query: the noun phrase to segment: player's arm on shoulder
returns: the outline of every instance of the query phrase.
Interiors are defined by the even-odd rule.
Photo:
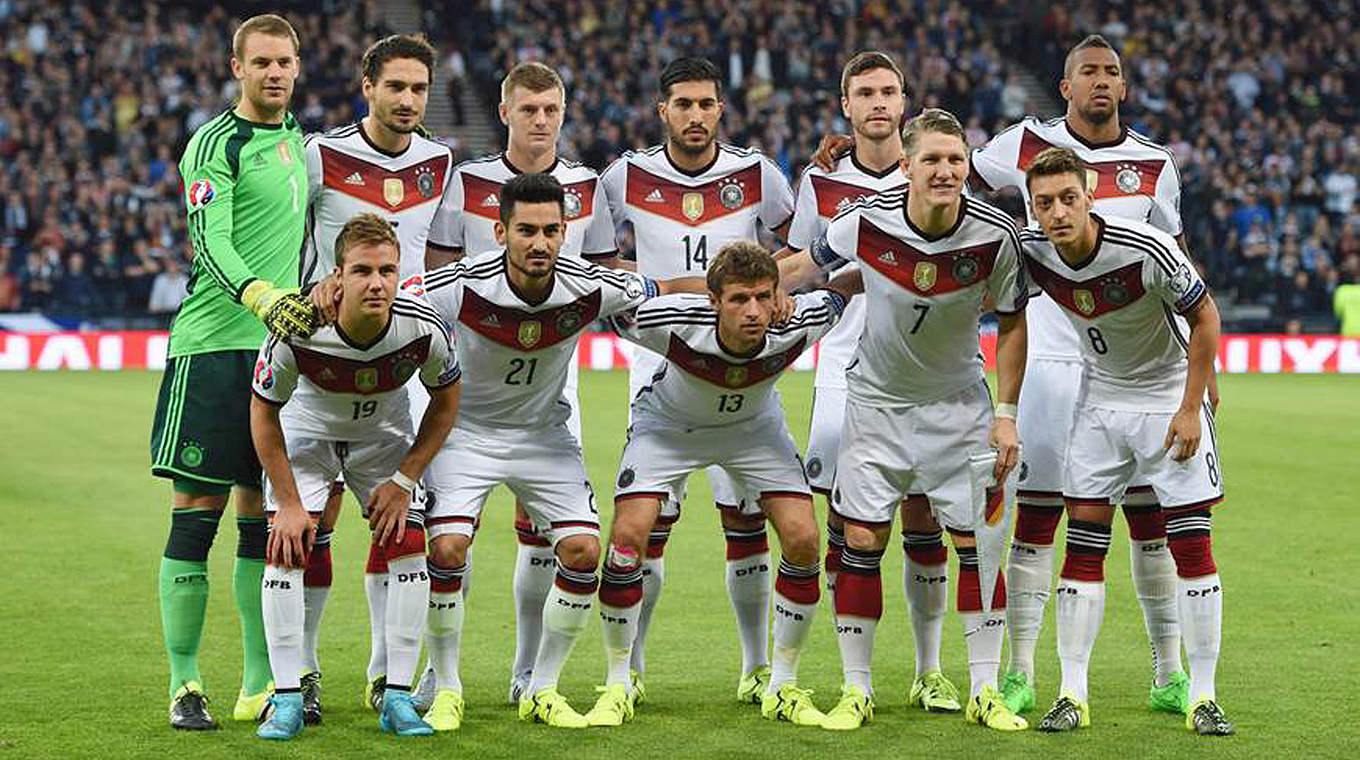
[[[431,242],[427,240],[424,257],[425,266],[426,270],[433,270],[461,260],[466,256],[463,248],[448,247]]]
[[[823,288],[837,294],[847,303],[854,296],[863,293],[863,279],[862,270],[858,267],[843,267]]]

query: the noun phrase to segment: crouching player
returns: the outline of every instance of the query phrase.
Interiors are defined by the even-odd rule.
[[[605,690],[587,719],[594,725],[617,725],[633,717],[636,696],[628,670],[638,626],[643,591],[642,556],[661,510],[693,471],[719,465],[744,493],[753,495],[778,532],[783,555],[775,583],[774,665],[760,705],[764,717],[804,725],[820,725],[823,716],[804,689],[796,687],[797,664],[819,600],[818,535],[809,488],[795,444],[787,429],[774,382],[797,357],[836,324],[850,296],[860,291],[858,272],[833,282],[828,288],[795,297],[790,318],[772,325],[779,307],[778,268],[770,253],[754,242],[735,242],[724,247],[707,270],[708,297],[685,294],[658,299],[612,321],[620,335],[665,357],[666,361],[633,401],[631,424],[618,475],[613,525],[599,595],[608,668]]]
[[[382,548],[391,572],[385,616],[388,675],[379,724],[384,730],[407,736],[433,733],[412,707],[409,690],[417,663],[429,597],[423,526],[424,491],[416,483],[452,428],[458,407],[460,373],[447,328],[435,312],[418,298],[398,294],[399,244],[390,223],[372,214],[359,214],[342,227],[335,246],[341,292],[338,320],[309,338],[269,339],[262,348],[254,372],[251,433],[266,475],[266,505],[271,521],[262,596],[264,624],[275,685],[272,716],[257,731],[263,739],[291,739],[303,726],[301,683],[304,616],[304,567],[332,483],[340,474],[366,509],[375,544]],[[406,381],[418,372],[432,399],[413,442]]]
[[[1104,610],[1103,563],[1110,544],[1113,510],[1134,477],[1147,478],[1166,514],[1167,539],[1177,570],[1176,601],[1191,674],[1186,726],[1202,735],[1227,735],[1235,731],[1216,702],[1214,680],[1221,639],[1222,587],[1211,552],[1210,508],[1222,500],[1223,492],[1211,412],[1204,399],[1220,335],[1219,313],[1202,280],[1171,236],[1145,223],[1093,214],[1086,164],[1069,148],[1049,148],[1038,155],[1027,169],[1026,179],[1034,215],[1044,234],[1028,231],[1021,235],[1025,258],[1034,280],[1063,310],[1080,335],[1084,375],[1066,450],[1064,498],[1069,517],[1066,553],[1057,592],[1057,639],[1063,679],[1060,696],[1038,727],[1043,731],[1066,731],[1090,725],[1086,672]],[[1189,340],[1180,334],[1173,312],[1189,321]]]

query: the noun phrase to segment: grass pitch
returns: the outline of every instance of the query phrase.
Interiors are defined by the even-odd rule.
[[[509,497],[502,489],[490,502],[475,550],[462,663],[468,719],[457,734],[402,741],[378,732],[376,717],[358,704],[369,638],[361,581],[367,534],[351,501],[334,540],[335,581],[322,632],[325,722],[287,745],[266,744],[254,737],[254,726],[227,721],[239,682],[240,654],[230,583],[235,527],[225,518],[211,558],[212,593],[202,655],[204,678],[223,731],[201,734],[173,733],[166,724],[166,663],[160,639],[155,573],[168,528],[169,485],[148,475],[147,439],[159,373],[1,373],[0,556],[6,559],[0,596],[0,634],[7,645],[0,668],[0,758],[295,757],[615,757],[789,758],[898,756],[963,757],[1059,753],[1088,756],[1353,757],[1360,739],[1349,719],[1360,644],[1356,586],[1343,577],[1360,560],[1355,462],[1360,445],[1360,379],[1337,376],[1224,376],[1219,428],[1228,499],[1215,515],[1215,554],[1227,588],[1219,696],[1240,734],[1224,740],[1188,735],[1176,718],[1147,711],[1150,654],[1128,576],[1126,528],[1118,518],[1108,569],[1107,618],[1091,666],[1093,727],[1074,735],[1005,735],[904,707],[911,669],[911,636],[901,590],[902,553],[891,547],[884,561],[885,610],[876,653],[877,721],[847,735],[766,723],[755,708],[732,701],[741,659],[723,583],[723,538],[702,477],[693,478],[685,513],[668,547],[666,586],[649,642],[648,701],[632,725],[567,733],[518,723],[505,697],[513,639],[510,579],[515,550]],[[626,421],[626,374],[583,373],[585,453],[605,518]],[[841,681],[830,613],[824,604],[802,666],[802,680],[829,709]],[[564,672],[562,690],[582,712],[592,704],[604,667],[598,625],[591,625]],[[791,428],[800,439],[806,435],[812,377],[807,373],[787,377],[781,386]],[[1051,604],[1038,654],[1040,714],[1055,696],[1058,677]],[[945,627],[944,670],[962,689],[968,674],[960,626],[952,611]]]

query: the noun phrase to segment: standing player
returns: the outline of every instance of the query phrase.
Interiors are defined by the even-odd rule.
[[[630,682],[631,650],[635,642],[642,591],[641,564],[649,537],[664,502],[691,472],[712,465],[721,466],[745,493],[752,495],[778,531],[782,555],[775,587],[774,656],[771,678],[762,695],[762,715],[800,725],[820,725],[823,715],[812,702],[810,691],[797,687],[797,666],[818,601],[817,532],[810,491],[774,385],[779,376],[803,351],[835,325],[851,293],[828,290],[797,296],[791,318],[774,325],[779,271],[771,255],[756,242],[736,242],[722,248],[707,271],[708,296],[678,295],[655,300],[613,323],[620,335],[667,357],[649,386],[637,396],[617,482],[614,520],[600,588],[601,615],[608,666],[606,686],[594,709],[586,716],[592,725],[619,725],[633,716],[636,695]]]
[[[598,175],[589,168],[558,156],[556,147],[565,112],[565,85],[555,70],[539,62],[524,62],[514,67],[502,82],[499,115],[508,132],[506,152],[459,164],[449,187],[449,198],[431,228],[427,265],[430,270],[468,254],[475,255],[498,248],[495,229],[499,219],[499,191],[502,184],[523,172],[541,172],[553,175],[564,187],[566,229],[561,254],[604,263],[615,258],[614,228],[608,205],[600,192]],[[543,604],[553,584],[556,562],[552,547],[529,520],[523,505],[517,502],[515,520],[518,543],[513,584],[516,614],[516,644],[509,695],[510,702],[517,702],[528,683],[541,636]],[[572,408],[567,428],[580,440],[577,361],[571,362],[564,396]]]
[[[1184,243],[1179,208],[1179,177],[1172,153],[1120,124],[1117,108],[1126,93],[1120,58],[1104,38],[1092,34],[1068,52],[1060,89],[1068,104],[1066,117],[1043,122],[1031,117],[1005,131],[974,152],[971,181],[977,189],[1017,188],[1028,198],[1024,171],[1037,154],[1052,145],[1072,149],[1083,159],[1097,208],[1104,214],[1147,222]],[[1020,400],[1019,429],[1026,444],[1018,485],[1018,515],[1007,574],[1010,595],[1007,618],[1012,654],[1002,690],[1013,710],[1026,712],[1034,705],[1034,652],[1052,582],[1053,539],[1062,511],[1062,466],[1068,423],[1076,403],[1083,340],[1050,297],[1035,297],[1028,312],[1031,321],[1028,378]],[[1151,485],[1139,479],[1126,491],[1123,504],[1130,535],[1130,565],[1153,653],[1154,674],[1149,700],[1152,709],[1184,713],[1189,682],[1182,670],[1175,598],[1174,563],[1168,550],[1165,521]]]
[[[578,334],[597,318],[633,308],[661,292],[702,288],[702,282],[661,282],[558,255],[566,232],[564,189],[550,174],[534,173],[517,176],[500,187],[497,238],[504,246],[408,280],[407,289],[425,294],[443,318],[454,325],[457,353],[468,378],[458,422],[426,478],[437,500],[426,519],[432,546],[429,561],[432,587],[427,643],[438,681],[438,692],[427,718],[436,729],[455,730],[461,723],[464,705],[458,667],[464,608],[461,589],[467,548],[489,491],[503,483],[523,502],[534,525],[543,527],[557,555],[555,584],[544,603],[542,636],[532,668],[532,680],[519,702],[519,718],[560,727],[584,727],[586,722],[557,691],[558,674],[588,619],[597,585],[598,517],[577,438],[565,427],[571,409],[561,396]]]
[[[309,241],[301,268],[303,282],[314,281],[330,270],[339,231],[358,213],[377,213],[393,225],[400,244],[400,274],[402,279],[423,272],[427,234],[454,172],[450,149],[419,134],[434,69],[434,51],[422,36],[393,35],[375,42],[362,58],[362,92],[368,104],[368,115],[359,122],[307,137],[305,141],[309,191]],[[331,580],[330,537],[339,513],[342,490],[333,493],[318,528],[305,579],[306,614],[303,661],[304,716],[308,724],[320,723],[320,671],[317,656],[317,635]],[[365,575],[365,590],[370,612],[371,649],[365,698],[376,711],[380,707],[387,670],[384,625],[389,575],[380,546],[371,545]],[[425,406],[425,392],[411,385],[413,420],[418,420]]]
[[[416,670],[429,597],[423,526],[424,498],[416,483],[450,431],[457,413],[460,374],[447,328],[435,312],[416,296],[396,296],[400,258],[399,237],[390,224],[376,214],[362,213],[345,223],[334,244],[342,294],[337,322],[308,339],[268,340],[260,351],[254,377],[251,416],[253,439],[267,476],[266,505],[272,519],[263,595],[263,612],[275,685],[272,716],[256,732],[265,739],[292,739],[303,728],[304,573],[312,541],[335,479],[340,474],[366,509],[374,534],[373,545],[390,568],[391,582],[385,598],[385,648],[389,668],[379,725],[401,736],[433,733],[414,710],[409,689]],[[432,396],[413,441],[406,383],[416,374]]]
[[[842,73],[842,108],[854,131],[854,148],[836,161],[833,171],[809,165],[799,186],[797,207],[789,235],[789,247],[795,251],[808,248],[841,210],[858,199],[905,188],[906,180],[901,171],[902,149],[899,128],[906,104],[903,76],[891,58],[879,52],[863,52],[850,59]],[[909,499],[903,504],[904,585],[914,637],[915,675],[908,702],[929,711],[954,712],[960,710],[956,686],[941,672],[940,655],[944,618],[947,606],[948,568],[941,532],[931,525],[930,516],[920,499]],[[820,343],[807,457],[807,474],[812,487],[828,498],[828,537],[826,564],[828,590],[833,588],[844,544],[843,525],[829,503],[840,445],[846,398],[846,369],[852,359],[864,326],[864,298],[852,299],[841,322]]]
[[[1220,326],[1217,308],[1194,268],[1170,235],[1146,223],[1092,214],[1095,199],[1088,167],[1072,149],[1052,148],[1040,152],[1027,167],[1026,184],[1034,215],[1045,234],[1023,233],[1025,256],[1036,283],[1057,303],[1082,339],[1082,381],[1066,450],[1063,495],[1069,515],[1066,554],[1057,593],[1058,654],[1062,667],[1062,692],[1038,728],[1045,731],[1066,731],[1090,725],[1086,670],[1104,612],[1103,562],[1109,546],[1114,504],[1137,475],[1149,481],[1165,511],[1168,541],[1177,572],[1175,597],[1190,666],[1189,704],[1185,725],[1201,735],[1228,735],[1234,730],[1216,701],[1214,678],[1220,648],[1223,588],[1211,553],[1210,509],[1224,497],[1211,411],[1204,398],[1217,350]],[[1189,320],[1190,340],[1182,336],[1173,311]]]
[[[184,182],[188,229],[196,252],[189,293],[172,325],[167,365],[159,392],[150,445],[153,474],[173,480],[172,522],[158,577],[163,633],[170,661],[170,724],[177,729],[217,729],[208,710],[197,663],[208,595],[207,557],[230,494],[234,487],[239,539],[233,582],[245,656],[242,688],[232,715],[239,720],[257,720],[269,697],[270,670],[261,614],[260,590],[265,561],[265,534],[259,464],[251,443],[248,419],[250,379],[255,357],[268,327],[278,335],[308,334],[316,328],[312,306],[296,293],[298,252],[303,242],[306,182],[301,130],[287,108],[299,70],[298,37],[287,21],[276,15],[259,15],[244,22],[233,36],[232,74],[241,86],[240,102],[193,133],[178,167]]]
[[[715,141],[723,109],[721,75],[711,62],[697,58],[679,58],[669,63],[661,73],[658,112],[666,133],[666,142],[643,151],[627,153],[608,168],[600,179],[616,224],[631,224],[636,244],[638,272],[653,279],[704,275],[711,255],[731,241],[757,239],[760,224],[782,238],[786,235],[795,202],[784,176],[770,160],[754,149],[741,149]],[[708,474],[727,539],[727,589],[736,615],[743,662],[737,700],[758,703],[769,679],[768,638],[771,597],[770,558],[763,517],[755,500],[742,500],[721,468],[709,467]],[[644,593],[632,666],[640,678],[645,669],[644,644],[651,616],[665,577],[662,555],[671,525],[678,519],[682,492],[666,503],[650,540],[644,567]],[[649,350],[636,350],[630,373],[630,395],[634,398],[661,364],[661,357]]]
[[[854,729],[873,716],[871,664],[875,630],[882,611],[880,564],[894,515],[903,500],[928,503],[935,531],[942,522],[949,530],[961,562],[956,599],[963,621],[972,687],[965,718],[999,730],[1021,730],[1028,726],[1006,706],[996,686],[1003,635],[1004,582],[997,576],[990,605],[983,605],[975,531],[1002,518],[999,485],[1017,462],[1019,445],[1013,417],[1023,375],[1027,286],[1019,258],[1017,229],[1005,214],[985,203],[961,197],[969,165],[963,128],[949,112],[930,108],[904,126],[903,138],[908,189],[864,199],[837,216],[808,250],[780,262],[789,288],[848,261],[859,261],[865,281],[866,325],[847,375],[849,388],[844,432],[831,505],[844,521],[846,543],[833,597],[845,681],[841,699],[822,724],[829,729]],[[994,416],[978,350],[978,324],[984,299],[990,299],[1001,318],[998,339],[998,405]]]

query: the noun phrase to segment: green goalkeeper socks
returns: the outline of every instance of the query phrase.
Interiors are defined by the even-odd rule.
[[[198,666],[198,653],[209,591],[207,563],[172,559],[163,556],[159,572],[159,594],[164,640],[170,663],[170,693],[172,697],[179,686],[188,681],[202,682]]]
[[[242,694],[254,695],[264,691],[272,676],[262,614],[261,590],[265,564],[266,521],[262,518],[237,518],[239,534],[238,548],[233,577],[233,588],[241,626],[244,661],[242,683]]]

